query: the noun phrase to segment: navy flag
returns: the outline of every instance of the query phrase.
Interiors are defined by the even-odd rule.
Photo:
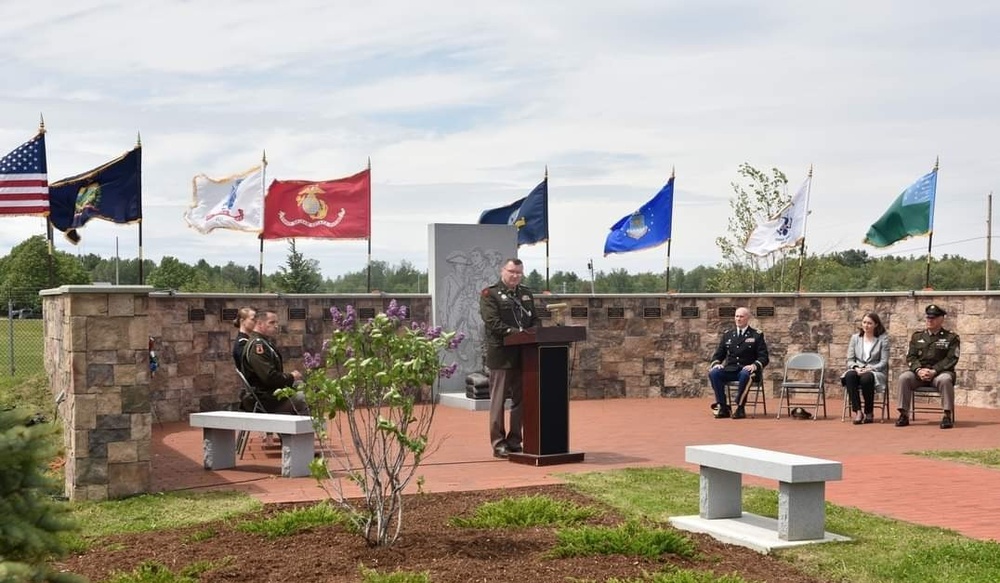
[[[547,178],[534,188],[528,196],[506,206],[484,211],[478,220],[478,224],[507,224],[514,225],[518,230],[518,246],[533,244],[548,240],[548,219],[547,204],[548,192]]]
[[[55,228],[65,233],[67,238],[75,244],[79,242],[79,234],[75,231],[92,218],[98,218],[117,223],[128,223],[142,220],[141,183],[141,145],[122,156],[88,172],[58,181],[49,185],[50,203],[50,221]]]
[[[674,177],[671,177],[665,186],[649,201],[633,213],[622,218],[612,226],[606,240],[604,251],[605,256],[614,253],[623,253],[645,249],[661,245],[671,238],[672,211],[673,201]]]

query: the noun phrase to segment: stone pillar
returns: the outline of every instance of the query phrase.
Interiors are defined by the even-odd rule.
[[[58,414],[63,424],[65,449],[65,493],[72,500],[102,500],[120,498],[149,491],[151,476],[151,415],[148,358],[148,296],[152,289],[148,286],[65,286],[41,292],[44,304],[44,358],[52,393],[58,404]]]

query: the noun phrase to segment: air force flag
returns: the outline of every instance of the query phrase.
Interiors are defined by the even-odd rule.
[[[672,176],[667,183],[653,198],[631,214],[624,217],[611,226],[605,245],[604,256],[614,253],[622,253],[640,250],[661,245],[671,238],[672,212],[674,177]]]

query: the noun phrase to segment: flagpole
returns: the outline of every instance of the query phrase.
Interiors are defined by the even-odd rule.
[[[49,211],[44,214],[46,225],[46,238],[48,257],[48,267],[49,287],[55,287],[55,273],[54,258],[53,237],[54,239],[53,228],[49,216]],[[43,114],[40,113],[40,120],[38,132],[41,136],[46,133]]]
[[[934,168],[934,195],[931,200],[931,204],[929,217],[930,223],[930,229],[928,235],[928,244],[927,259],[925,271],[925,289],[930,288],[930,279],[931,260],[933,233],[933,222],[936,203],[936,190],[937,174],[939,167],[939,158],[936,157]]]
[[[143,244],[143,240],[141,204],[141,169],[138,174],[138,178],[140,193],[140,216],[137,227],[138,229],[138,249],[139,271],[139,285],[144,285]],[[141,136],[139,132],[137,132],[137,148],[141,148]]]
[[[262,206],[262,231],[258,234],[259,242],[259,262],[258,285],[258,293],[263,293],[263,278],[264,250],[263,227],[263,204]],[[267,162],[265,149],[262,154],[262,162],[263,166],[262,171],[262,186],[266,186],[266,170]],[[266,198],[266,189],[265,192],[265,200]]]
[[[987,229],[986,246],[985,282],[985,290],[990,291],[990,275],[991,253],[992,227],[992,190],[987,197],[987,218],[986,225]]]
[[[368,188],[367,199],[368,203],[367,216],[367,291],[370,293],[372,289],[371,284],[372,267],[371,224],[371,161],[369,155],[367,164],[368,174]]]
[[[803,230],[802,239],[800,243],[800,252],[798,260],[798,269],[796,290],[801,293],[802,287],[801,283],[802,279],[803,260],[805,252],[806,231],[809,212],[809,203],[811,192],[811,182],[813,174],[813,167],[811,163],[807,178],[808,180],[805,203],[805,211],[803,217]]]
[[[671,251],[672,237],[668,237],[666,251],[666,266],[665,283],[666,287],[665,292],[670,293],[670,267]],[[670,180],[675,180],[675,167],[672,166],[671,176]],[[671,200],[671,209],[673,208],[673,204]],[[672,216],[671,218],[671,225],[672,223]]]
[[[666,273],[665,277],[666,293],[670,293],[670,267],[671,245],[672,239],[667,239],[666,266]]]
[[[548,229],[548,169],[546,163],[544,173],[544,180],[546,184],[545,211],[546,238],[545,275],[545,289],[550,291],[550,247]]]

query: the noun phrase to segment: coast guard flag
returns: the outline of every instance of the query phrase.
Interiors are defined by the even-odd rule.
[[[645,249],[661,245],[671,238],[672,211],[674,184],[674,177],[671,177],[666,184],[653,198],[631,214],[624,217],[611,226],[605,243],[604,256],[614,253],[623,253]]]
[[[805,235],[805,227],[808,210],[808,192],[811,178],[807,178],[791,201],[773,217],[759,223],[750,235],[744,245],[744,250],[751,254],[763,257],[781,249],[797,246]]]
[[[201,233],[206,234],[217,228],[243,231],[258,232],[262,229],[262,221],[264,197],[263,166],[257,166],[243,173],[225,178],[216,179],[200,174],[193,178],[193,199],[189,209],[183,214],[186,222]]]
[[[349,177],[319,182],[274,180],[269,187],[264,202],[262,239],[293,238],[369,239],[370,235],[370,170],[366,169]]]
[[[49,194],[44,133],[40,133],[30,140],[0,159],[0,215],[39,215],[44,216],[49,213]]]
[[[63,231],[68,239],[75,244],[80,240],[77,230],[93,217],[117,223],[127,223],[142,220],[141,183],[141,145],[122,156],[90,171],[50,184],[50,211],[49,220],[56,229]]]
[[[548,240],[548,218],[547,205],[548,191],[546,178],[530,192],[528,196],[506,206],[482,211],[477,224],[496,224],[503,225],[507,224],[517,226],[518,240],[518,246],[533,244]]]
[[[901,193],[886,212],[872,225],[866,235],[864,242],[876,247],[886,247],[909,237],[929,233],[933,227],[933,214],[936,192],[937,168],[921,178]]]

